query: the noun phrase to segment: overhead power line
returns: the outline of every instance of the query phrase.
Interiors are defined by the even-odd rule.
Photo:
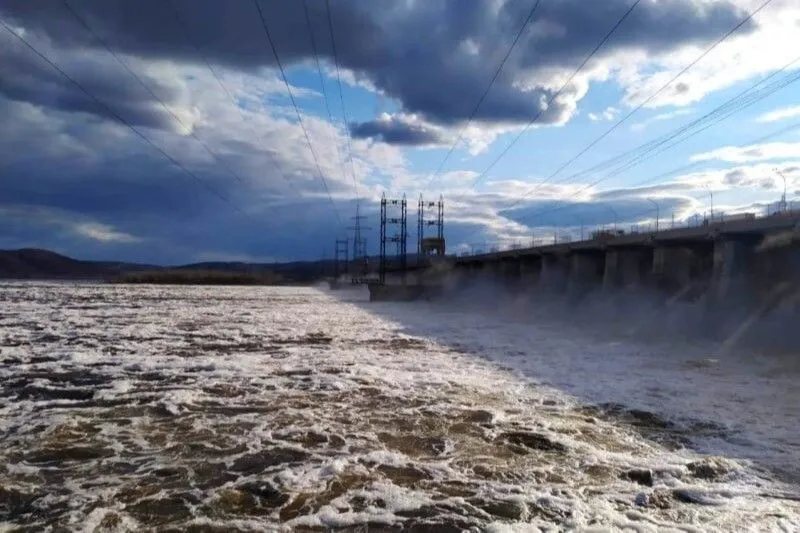
[[[657,155],[681,143],[753,105],[758,102],[793,83],[800,81],[800,73],[795,73],[784,78],[762,90],[743,97],[743,93],[721,105],[705,116],[715,116],[715,120],[705,124],[701,118],[691,124],[700,124],[704,126],[667,145],[668,142],[672,141],[690,129],[686,127],[679,128],[678,132],[667,136],[625,165],[587,184],[576,191],[570,198],[574,198],[581,193],[628,170]],[[527,219],[545,214],[550,214],[550,209],[542,212],[531,214]],[[761,80],[755,85],[750,87],[746,92],[751,91],[765,80]],[[520,204],[521,198],[511,205],[508,210]],[[721,115],[717,113],[720,109],[724,109],[728,112]],[[739,104],[731,107],[731,103]]]
[[[335,122],[333,118],[329,102],[328,92],[327,91],[315,39],[308,7],[308,0],[303,0],[303,6],[305,18],[311,46],[314,57],[327,114],[331,125],[335,127]],[[340,170],[342,174],[342,178],[346,180],[346,173],[337,141],[334,135],[334,144],[336,149]],[[355,181],[355,177],[353,175],[354,193],[357,200],[358,193]]]
[[[685,171],[698,166],[704,161],[697,161],[686,165],[682,166],[639,182],[632,184],[631,190],[656,182],[665,177],[679,173],[685,172]],[[762,143],[785,134],[794,130],[800,129],[800,122],[794,124],[753,140],[740,144],[739,147]],[[628,216],[627,220],[634,220],[642,216],[650,214],[653,210],[647,210]],[[566,209],[569,206],[561,206]]]
[[[612,172],[605,180],[617,176],[646,161],[682,143],[738,113],[746,109],[786,87],[800,80],[800,73],[786,77],[778,82],[767,87],[742,99],[733,106],[725,109],[718,113],[714,113],[712,120],[707,120],[691,126],[702,126],[692,131],[688,128],[683,128],[677,133],[670,135],[662,141],[656,144],[626,164]]]
[[[664,177],[688,170],[697,166],[702,162],[698,161],[672,170],[641,182],[632,185],[636,187],[655,182]],[[525,224],[529,223],[533,218],[551,214],[574,206],[574,204],[567,204],[559,206],[533,213],[520,222]],[[783,128],[766,136],[760,138],[740,145],[741,146],[762,142],[799,128],[800,124],[796,124],[787,128]],[[580,194],[619,173],[617,172],[605,176],[580,188],[567,198],[567,201],[574,199]],[[800,74],[795,79],[795,81],[800,80]],[[671,144],[668,148],[675,146]],[[687,139],[683,139],[679,142],[682,142]]]
[[[308,132],[288,81],[285,71],[265,18],[261,7],[258,0],[252,0],[258,12],[259,18],[270,48],[273,54],[280,71],[282,79],[284,83],[304,135],[318,173],[333,209],[338,222],[341,227],[345,227],[331,193],[324,175],[319,164],[318,158],[314,149]]]
[[[430,186],[442,170],[445,164],[463,138],[464,133],[471,124],[479,109],[485,100],[521,37],[531,22],[542,0],[536,0],[527,17],[517,33],[506,53],[478,101],[470,113],[467,121],[464,126],[460,130],[456,139],[438,166],[436,170],[428,179],[428,186]]]
[[[185,167],[177,160],[157,145],[106,104],[99,99],[81,84],[68,74],[53,61],[41,52],[22,36],[15,31],[1,19],[0,25],[25,45],[28,49],[51,67],[93,101],[112,117],[132,131],[139,138],[158,152],[166,159],[177,167],[199,184],[239,213],[247,214],[218,191]]]
[[[756,90],[758,86],[781,73],[800,60],[799,56],[792,61],[773,73],[752,85],[706,114],[672,131],[613,158],[606,160],[556,183],[561,184],[583,176],[590,175],[605,168],[610,168],[618,164],[623,163],[608,177],[614,177],[648,159],[681,143],[702,132],[733,115],[749,107],[800,79],[800,74],[792,74],[784,77],[760,89]],[[537,190],[536,185],[509,207],[514,207]],[[679,137],[679,139],[664,148],[665,144]]]
[[[208,154],[233,177],[244,185],[245,183],[243,179],[217,156],[204,141],[200,139],[192,129],[186,126],[176,113],[174,113],[136,73],[135,71],[131,69],[127,62],[114,51],[107,41],[97,34],[85,19],[71,6],[67,0],[62,0],[62,3],[65,7],[73,16],[113,57],[127,72],[135,78],[138,83],[151,97],[155,99],[166,112],[205,149]]]
[[[562,184],[584,176],[593,174],[607,168],[611,168],[620,163],[624,166],[662,146],[667,142],[699,126],[704,127],[689,134],[687,139],[709,128],[725,118],[725,113],[734,112],[751,105],[789,84],[794,82],[795,75],[785,77],[756,93],[753,92],[755,88],[790,68],[795,63],[800,61],[800,56],[798,56],[778,70],[765,77],[706,114],[674,130],[623,153],[600,162],[588,168],[573,174],[562,180],[552,183],[557,184]],[[540,184],[537,184],[509,207],[514,207],[527,197],[536,192]],[[684,138],[677,142],[684,142]]]
[[[639,187],[650,184],[668,176],[684,172],[698,166],[704,162],[698,161],[689,164],[681,166],[639,182],[632,184],[629,189],[634,190]],[[800,129],[800,121],[789,126],[781,128],[766,135],[739,144],[738,147],[742,148],[748,146],[765,142],[772,139],[783,135],[792,131]],[[576,206],[585,204],[563,204],[541,212],[537,213],[537,216],[546,215],[576,207]],[[618,222],[625,222],[625,220],[633,220],[639,217],[651,214],[653,210],[648,208],[648,210],[629,215],[625,219]]]
[[[768,134],[740,144],[737,146],[743,147],[761,143],[781,136],[792,131],[800,129],[800,122],[781,128]],[[696,167],[705,162],[703,161],[697,161],[683,166],[636,183],[632,184],[632,188],[640,187],[644,185],[648,185],[658,181],[662,178]]]
[[[704,115],[668,133],[628,151],[571,176],[573,178],[593,173],[605,167],[611,167],[622,161],[622,165],[607,174],[577,190],[567,200],[573,199],[586,190],[618,175],[693,137],[770,96],[776,92],[800,80],[800,73],[792,73],[776,80],[759,89],[759,87],[788,69],[800,60],[799,55],[778,70],[763,78]],[[638,186],[699,166],[702,162],[697,161],[674,169],[633,185]],[[519,223],[529,224],[534,218],[570,208],[575,204],[566,204],[532,213]],[[800,127],[800,123],[780,130],[746,144],[762,142]],[[505,208],[509,210],[517,206],[535,191],[535,187]],[[468,237],[478,232],[472,232]]]
[[[774,0],[765,0],[758,8],[753,11],[706,49],[701,54],[658,89],[618,121],[606,131],[595,139],[571,158],[554,171],[551,175],[537,185],[537,187],[543,186],[612,133],[616,130],[636,113],[656,98],[671,85],[702,60],[722,43],[730,37],[748,22],[757,14],[771,3]]]
[[[329,0],[326,0],[326,8],[332,51],[337,77],[337,83],[338,87],[346,137],[347,149],[355,192],[357,206],[359,202],[359,195],[353,158],[351,141],[351,137],[345,104],[342,87],[338,56],[335,41],[335,34]]]
[[[800,122],[798,122],[758,138],[739,144],[740,148],[756,144],[762,143],[790,132],[796,130],[800,129]],[[682,171],[690,167],[696,166],[703,162],[697,162],[684,166],[653,177],[634,184],[632,188],[639,187],[655,182],[662,178]],[[629,220],[650,214],[653,210],[647,210],[628,216]]]
[[[555,99],[559,97],[564,90],[572,81],[575,77],[607,42],[638,5],[640,4],[642,0],[636,0],[587,56],[562,85],[551,97],[543,107],[526,125],[489,165],[487,166],[475,180],[472,185],[474,187],[483,179],[510,150],[519,140],[539,119],[551,106]]]
[[[259,133],[251,123],[247,121],[243,111],[217,71],[209,61],[199,46],[192,37],[188,27],[183,19],[179,10],[173,0],[168,0],[173,15],[187,41],[196,52],[223,92],[237,111],[237,114],[244,125],[252,130],[254,137],[260,139],[263,137],[263,133]],[[267,149],[266,154],[281,177],[290,187],[296,196],[302,199],[302,195],[292,181],[286,176],[277,160],[271,152]]]
[[[581,193],[637,165],[707,129],[719,122],[755,103],[797,80],[793,75],[769,87],[764,94],[748,94],[759,85],[788,68],[800,59],[797,57],[778,71],[763,79],[716,108],[707,114],[675,132],[644,144],[637,148],[594,167],[601,167],[610,161],[617,162],[632,154],[636,154],[632,161],[623,164],[622,168],[617,169],[577,190],[570,198],[574,198]],[[575,157],[542,182],[537,184],[505,209],[512,209],[536,191],[569,164],[606,136],[639,109],[653,99],[672,83],[690,69],[773,1],[767,0],[758,7],[716,41],[699,56],[618,123]],[[673,140],[697,125],[706,126],[689,134],[664,148],[665,144]],[[529,215],[523,222],[528,223],[533,217],[549,214],[553,210],[547,210]],[[583,175],[588,171],[584,171],[572,176],[571,178]],[[560,210],[569,206],[560,206],[552,209]],[[570,180],[563,180],[558,183],[564,183]],[[711,121],[706,125],[703,121]]]

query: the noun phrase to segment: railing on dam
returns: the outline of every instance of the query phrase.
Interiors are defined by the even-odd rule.
[[[457,254],[462,257],[479,256],[549,247],[556,245],[589,246],[600,243],[627,242],[645,239],[658,240],[684,236],[689,238],[715,230],[722,232],[731,229],[756,232],[783,227],[790,227],[800,221],[800,202],[774,203],[766,207],[762,213],[729,213],[719,212],[702,216],[698,214],[678,221],[672,218],[627,226],[612,224],[585,226],[571,233],[561,232],[554,232],[548,236],[534,237],[526,242],[516,241],[489,242],[479,243]]]

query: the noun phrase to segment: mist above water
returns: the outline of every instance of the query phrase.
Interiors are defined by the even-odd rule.
[[[598,290],[578,296],[483,279],[457,286],[452,283],[446,297],[430,304],[438,312],[435,322],[426,325],[415,318],[415,313],[395,308],[391,316],[415,327],[411,331],[445,342],[463,342],[476,347],[476,352],[517,372],[520,376],[553,386],[592,404],[614,403],[654,411],[686,424],[715,424],[727,428],[728,434],[696,439],[695,447],[705,452],[723,449],[740,456],[754,458],[786,479],[800,481],[796,458],[800,456],[800,430],[795,422],[800,419],[800,334],[794,293],[790,290],[777,291],[758,306],[732,294],[722,303],[710,303],[701,285],[670,297],[658,292],[641,290],[613,291]],[[461,331],[462,321],[471,319],[473,326]],[[456,323],[451,330],[447,325],[451,320]]]
[[[522,313],[532,320],[558,320],[628,338],[711,341],[719,343],[718,349],[724,351],[744,349],[754,352],[800,354],[800,329],[794,326],[800,319],[800,284],[778,283],[768,291],[758,292],[734,288],[718,298],[708,282],[697,282],[671,294],[642,286],[614,289],[600,287],[585,289],[570,288],[568,284],[559,291],[520,279],[504,281],[485,276],[467,277],[452,275],[445,283],[447,287],[445,299],[473,309],[514,315]]]

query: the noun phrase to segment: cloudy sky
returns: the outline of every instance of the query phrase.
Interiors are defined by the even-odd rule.
[[[760,212],[780,199],[785,180],[789,201],[800,196],[800,45],[800,3],[793,0],[379,0],[239,0],[0,0],[0,248],[42,247],[83,258],[175,263],[208,260],[294,260],[333,255],[334,240],[345,235],[358,202],[366,218],[369,251],[377,252],[378,205],[381,195],[409,197],[409,249],[415,249],[416,202],[421,192],[430,201],[445,196],[448,248],[457,252],[496,241],[508,244],[611,225],[678,223],[710,211],[712,194],[714,213]]]

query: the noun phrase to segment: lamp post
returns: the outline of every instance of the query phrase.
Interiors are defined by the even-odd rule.
[[[703,187],[709,192],[710,198],[710,220],[713,224],[714,219],[713,198],[713,191],[707,184]]]
[[[659,229],[660,209],[660,208],[657,202],[650,198],[646,198],[647,200],[653,204],[656,208],[656,222],[655,229],[656,233],[657,233]]]
[[[614,224],[613,228],[615,232],[616,232],[618,224],[618,214],[616,210],[610,205],[607,205],[608,209],[613,213],[614,217]]]
[[[782,178],[784,187],[783,192],[781,203],[784,212],[788,211],[788,207],[786,198],[787,190],[787,181],[784,173],[779,170],[780,169],[774,168],[775,172]]]

